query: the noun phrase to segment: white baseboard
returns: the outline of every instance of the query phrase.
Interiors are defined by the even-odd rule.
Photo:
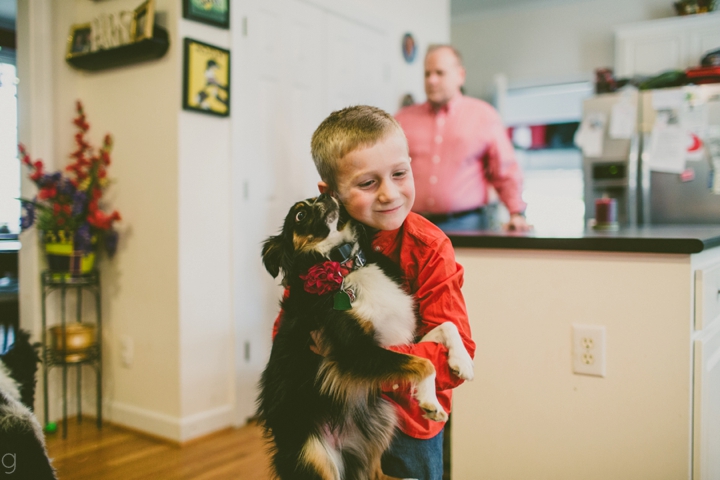
[[[233,418],[233,409],[231,405],[227,405],[181,418],[176,417],[117,402],[108,402],[106,416],[111,422],[153,435],[177,442],[184,442],[231,426]]]

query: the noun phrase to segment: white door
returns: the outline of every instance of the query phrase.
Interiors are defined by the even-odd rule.
[[[232,52],[233,114],[233,244],[234,314],[236,330],[236,423],[241,424],[254,413],[257,384],[271,349],[271,329],[277,313],[281,290],[278,279],[272,279],[261,263],[261,243],[270,235],[278,233],[288,209],[294,202],[317,194],[318,177],[310,156],[310,141],[313,131],[331,111],[351,104],[368,103],[388,109],[392,109],[387,41],[388,37],[383,31],[348,17],[300,0],[252,0],[234,7]]]
[[[694,403],[693,422],[693,480],[706,480],[720,478],[720,324],[720,320],[716,319],[711,327],[704,330],[702,336],[695,341]]]

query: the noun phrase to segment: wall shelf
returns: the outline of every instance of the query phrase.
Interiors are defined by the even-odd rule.
[[[169,36],[167,30],[155,24],[152,37],[118,47],[90,52],[66,58],[67,62],[77,69],[91,71],[98,71],[137,63],[159,58],[165,54],[169,47]]]

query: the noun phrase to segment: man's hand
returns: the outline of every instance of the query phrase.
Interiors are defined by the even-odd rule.
[[[524,232],[532,230],[533,226],[528,224],[523,214],[516,213],[511,215],[509,222],[503,225],[503,230],[508,231],[513,231]]]

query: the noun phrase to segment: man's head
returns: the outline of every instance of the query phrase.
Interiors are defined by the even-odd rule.
[[[322,180],[318,184],[320,191],[330,193],[338,198],[352,217],[369,226],[383,230],[393,230],[401,226],[414,202],[415,192],[406,138],[400,126],[392,116],[380,109],[369,106],[353,106],[334,112],[320,124],[313,135],[311,143],[311,152],[318,171]]]
[[[461,94],[461,88],[465,81],[465,70],[462,64],[462,59],[459,52],[453,47],[449,45],[431,45],[428,49],[425,59],[425,90],[428,102],[437,109],[443,106],[456,96]]]

